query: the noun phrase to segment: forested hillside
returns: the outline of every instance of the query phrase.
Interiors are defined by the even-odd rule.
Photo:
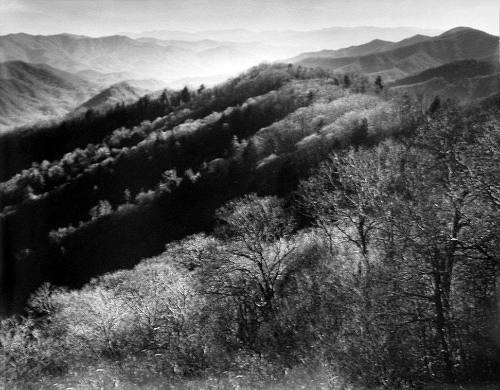
[[[401,79],[395,82],[390,84],[392,90],[396,92],[405,93],[415,98],[420,97],[427,106],[431,101],[437,97],[442,100],[451,99],[457,102],[464,103],[470,103],[479,100],[483,100],[498,94],[500,86],[500,68],[498,64],[473,60],[465,60],[448,63],[436,68],[429,69],[416,75]]]
[[[108,113],[69,121],[52,128],[33,129],[13,134],[6,146],[13,156],[25,154],[26,161],[32,161],[30,168],[16,172],[15,160],[9,160],[9,154],[3,155],[12,171],[5,174],[9,179],[1,183],[3,215],[2,221],[5,240],[10,244],[3,247],[3,298],[14,307],[21,308],[28,294],[44,279],[73,284],[88,280],[89,276],[135,263],[142,257],[158,253],[166,241],[208,226],[211,209],[227,198],[246,191],[248,183],[256,179],[253,175],[230,173],[228,169],[247,169],[243,161],[231,162],[237,152],[249,160],[248,166],[255,165],[255,147],[246,143],[256,132],[311,102],[333,99],[344,91],[331,80],[325,84],[325,72],[282,66],[271,67],[263,66],[214,89],[165,93],[155,100],[143,99],[131,106],[120,107]],[[94,265],[76,259],[80,256],[87,257],[86,248],[75,249],[73,260],[66,262],[65,257],[69,255],[72,239],[81,234],[89,234],[93,237],[88,240],[109,253],[88,257],[96,260]],[[222,180],[209,179],[222,171],[225,180],[238,183],[221,192],[202,187],[222,184]],[[109,240],[123,239],[122,233],[130,236],[130,241],[138,244],[135,249],[113,245]],[[94,232],[103,228],[102,223],[125,227],[125,231],[107,230],[109,235]],[[166,190],[175,180],[174,170],[183,180],[176,191]],[[64,243],[53,239],[59,228],[75,234],[63,234]],[[208,173],[198,182],[193,178],[203,169]],[[119,127],[147,119],[156,120],[143,122],[134,127]],[[193,211],[180,217],[175,214],[187,209]],[[165,224],[167,217],[180,223]],[[99,218],[113,210],[117,212],[103,219]],[[86,270],[79,274],[77,263]],[[132,222],[123,224],[122,217]],[[194,206],[201,201],[199,210]]]
[[[292,65],[260,65],[217,87],[171,91],[51,126],[27,129],[0,139],[4,148],[23,155],[5,154],[10,170],[3,172],[0,186],[2,245],[2,313],[22,313],[27,317],[10,317],[0,323],[0,372],[10,384],[37,388],[111,386],[177,386],[188,388],[262,388],[278,380],[285,388],[361,386],[410,389],[436,382],[499,380],[500,347],[496,340],[498,312],[497,290],[500,226],[500,114],[496,100],[461,108],[443,98],[427,105],[390,90],[377,78]]]
[[[74,110],[75,112],[92,110],[96,112],[104,112],[114,108],[115,107],[121,105],[128,105],[137,101],[142,97],[148,94],[149,91],[140,87],[135,86],[130,83],[124,81],[119,83],[114,84],[99,93],[83,103]]]
[[[76,75],[69,73],[41,64],[30,64],[18,61],[0,63],[0,133],[9,128],[16,127],[39,121],[66,114],[98,92],[100,88],[98,85]]]

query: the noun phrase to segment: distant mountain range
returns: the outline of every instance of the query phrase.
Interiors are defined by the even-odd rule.
[[[419,35],[394,43],[377,40],[361,46],[348,48],[343,50],[306,53],[292,59],[292,62],[307,66],[320,67],[337,70],[343,72],[359,72],[367,74],[380,74],[387,80],[394,80],[407,77],[414,74],[452,62],[468,59],[490,62],[497,61],[498,55],[498,37],[476,30],[468,28],[457,28],[446,32],[436,37],[428,37]]]
[[[327,29],[306,32],[286,31],[253,32],[245,30],[212,31],[197,33],[162,31],[148,32],[136,37],[116,36],[96,38],[67,34],[44,36],[20,33],[0,36],[0,117],[0,130],[91,109],[100,111],[121,102],[129,103],[152,91],[167,87],[179,88],[185,85],[215,84],[251,66],[266,60],[272,61],[297,55],[286,61],[310,67],[320,67],[345,72],[360,72],[372,77],[382,75],[385,83],[396,89],[418,94],[450,96],[454,94],[464,99],[488,97],[497,84],[490,78],[496,71],[490,66],[498,57],[498,37],[471,28],[457,28],[433,37],[425,34],[435,32],[411,28],[335,27]],[[339,48],[345,42],[351,43],[349,47]],[[310,51],[319,46],[325,50]],[[360,45],[351,45],[359,41],[366,42]],[[299,48],[309,49],[301,54]],[[393,42],[393,37],[404,38]],[[473,64],[464,60],[479,61]]]
[[[21,33],[0,36],[0,62],[6,63],[0,76],[11,81],[4,82],[0,90],[0,130],[65,115],[78,107],[78,112],[89,108],[101,110],[118,102],[130,102],[141,94],[168,86],[178,88],[187,85],[197,86],[203,84],[212,85],[263,61],[273,61],[319,47],[324,48],[336,47],[346,42],[356,42],[372,36],[383,38],[401,36],[423,31],[410,28],[384,29],[367,27],[353,28],[333,28],[308,32],[278,31],[256,33],[244,30],[213,31],[200,33],[156,32],[135,39],[119,35],[96,38],[69,34],[62,34],[46,36]],[[141,80],[141,85],[133,84],[130,80]],[[144,79],[150,80],[147,86]]]
[[[112,36],[96,38],[67,34],[45,36],[20,33],[0,36],[0,63],[6,63],[0,77],[13,80],[2,84],[0,91],[0,130],[65,115],[78,107],[78,112],[89,107],[100,110],[119,102],[130,102],[141,94],[167,87],[166,80],[172,88],[187,85],[214,84],[265,60],[272,60],[295,53],[294,49],[273,47],[256,42],[240,43],[203,40],[197,42],[167,41],[150,38],[137,40],[123,36]],[[100,93],[86,105],[81,106],[96,93]],[[67,83],[55,82],[56,79],[64,79]]]
[[[362,44],[376,37],[382,40],[397,41],[416,34],[437,35],[443,31],[432,29],[423,29],[412,27],[399,27],[387,28],[364,26],[356,27],[333,27],[309,31],[295,31],[291,30],[279,31],[267,31],[257,32],[243,29],[219,30],[192,32],[161,30],[148,31],[140,33],[122,33],[125,35],[135,38],[147,37],[168,40],[197,41],[206,40],[241,42],[261,42],[269,45],[295,47],[303,50],[336,49],[355,44]]]
[[[137,40],[120,35],[96,38],[67,34],[44,36],[36,36],[22,33],[0,36],[0,62],[11,61],[23,61],[29,63],[40,63],[73,73],[86,72],[87,76],[99,78],[99,74],[111,74],[108,78],[115,76],[113,82],[121,81],[125,79],[137,79],[152,78],[168,82],[191,77],[211,76],[221,74],[231,75],[265,60],[270,61],[298,53],[296,49],[272,46],[256,42],[249,43],[217,42],[204,40],[195,43],[175,41],[162,41],[154,38]]]
[[[430,39],[431,37],[419,34],[396,42],[387,41],[379,39],[375,39],[367,43],[360,45],[355,45],[340,49],[334,50],[322,50],[318,52],[311,52],[303,53],[293,59],[293,62],[304,60],[311,58],[334,58],[357,57],[393,50]]]
[[[186,50],[172,46],[160,46],[152,43],[142,42],[123,36],[113,36],[98,38],[93,38],[67,34],[63,34],[47,36],[36,36],[25,34],[11,34],[0,37],[0,50],[3,61],[21,60],[30,63],[43,63],[68,72],[77,72],[90,70],[105,73],[126,72],[135,78],[159,78],[166,77],[174,78],[182,75],[178,70],[183,66],[192,69],[195,65],[193,61],[185,62],[190,53]]]

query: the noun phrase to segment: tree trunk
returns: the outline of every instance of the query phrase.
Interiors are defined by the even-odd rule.
[[[434,278],[434,293],[435,319],[436,329],[440,346],[441,358],[444,369],[444,374],[447,380],[452,381],[454,379],[452,358],[448,339],[447,330],[448,326],[447,321],[447,315],[443,301],[443,285],[441,276],[439,271],[436,270],[433,274]]]

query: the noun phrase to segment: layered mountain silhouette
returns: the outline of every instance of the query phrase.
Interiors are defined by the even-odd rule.
[[[318,58],[332,58],[355,57],[378,53],[396,49],[417,43],[427,40],[432,37],[424,35],[414,35],[414,36],[395,42],[387,41],[379,39],[375,39],[367,43],[360,45],[355,45],[340,49],[334,50],[324,50],[317,52],[310,52],[301,54],[293,59],[294,62],[306,59],[313,57]]]
[[[455,28],[436,37],[416,36],[396,43],[373,41],[361,47],[352,47],[347,49],[329,52],[306,53],[295,58],[291,61],[307,66],[320,67],[338,70],[344,72],[359,72],[367,74],[379,74],[389,81],[407,77],[448,63],[468,59],[490,62],[496,61],[498,57],[498,37],[470,28]]]
[[[147,31],[139,34],[123,33],[134,38],[147,37],[168,40],[197,41],[206,39],[220,41],[247,42],[261,42],[269,45],[295,47],[303,50],[336,49],[350,45],[364,43],[371,40],[375,37],[383,40],[394,41],[418,34],[433,35],[440,34],[439,30],[422,29],[411,27],[402,27],[388,28],[363,26],[355,27],[333,27],[308,31],[295,31],[291,30],[279,31],[265,31],[257,32],[243,29],[217,30],[193,32],[163,30]]]
[[[43,36],[20,33],[0,36],[1,85],[0,90],[0,130],[27,124],[88,109],[101,111],[122,102],[131,103],[144,94],[167,86],[178,88],[187,85],[214,84],[265,59],[284,58],[303,46],[339,47],[339,43],[349,39],[352,43],[369,36],[371,40],[367,43],[334,50],[308,51],[287,61],[310,67],[317,67],[344,72],[357,72],[371,76],[381,74],[386,84],[396,81],[394,88],[417,94],[453,96],[468,100],[490,96],[497,86],[492,65],[498,57],[498,37],[470,28],[456,28],[434,37],[419,34],[394,42],[386,38],[419,31],[409,28],[387,29],[365,27],[361,28],[333,28],[306,32],[280,31],[255,33],[247,30],[216,31],[199,33],[185,33],[164,31],[145,33],[152,36],[134,39],[120,35],[96,38],[67,34]]]
[[[76,106],[82,103],[99,91],[98,85],[76,75],[41,64],[34,65],[19,61],[11,61],[0,64],[0,130],[46,119],[66,114]]]
[[[0,38],[0,51],[4,61],[19,60],[31,63],[43,63],[68,72],[76,72],[90,70],[105,73],[125,72],[135,78],[176,78],[182,75],[181,68],[196,70],[196,61],[190,61],[191,53],[184,49],[171,46],[161,46],[146,42],[140,42],[124,36],[114,36],[95,38],[66,34],[46,36],[36,36],[25,34],[10,34]]]
[[[162,41],[155,39],[136,40],[125,36],[112,36],[96,38],[67,34],[44,36],[20,33],[0,36],[0,62],[17,60],[29,63],[40,63],[73,73],[84,72],[88,76],[100,79],[98,74],[112,74],[107,77],[115,83],[127,79],[141,79],[148,78],[159,79],[167,82],[190,77],[210,76],[226,73],[228,77],[264,60],[275,60],[296,52],[290,48],[271,47],[260,43],[236,43],[204,41],[195,44],[176,41]]]

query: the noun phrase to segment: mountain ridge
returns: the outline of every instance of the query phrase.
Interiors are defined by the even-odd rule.
[[[229,44],[225,42],[213,42],[207,45],[206,40],[203,49],[220,49],[221,55],[212,56],[210,64],[206,64],[206,58],[195,45],[185,42],[168,42],[156,40],[138,40],[122,35],[115,35],[95,38],[70,34],[42,35],[34,35],[19,33],[0,36],[0,62],[18,60],[30,63],[43,63],[62,70],[74,73],[86,71],[92,71],[107,74],[128,73],[127,79],[138,79],[151,78],[168,82],[191,77],[210,77],[224,72],[229,77],[263,61],[272,61],[294,54],[297,50],[284,47],[273,47],[260,43],[231,43],[234,51],[230,62],[223,48]]]
[[[78,76],[43,64],[30,64],[20,61],[8,61],[0,64],[0,130],[5,130],[11,127],[15,127],[64,115],[71,111],[74,107],[83,102],[99,91],[100,87],[96,84]]]
[[[105,111],[119,104],[130,104],[152,91],[147,89],[132,85],[132,84],[126,81],[122,81],[114,84],[89,99],[75,109],[75,112],[90,110],[97,111]]]
[[[218,40],[225,39],[235,41],[247,41],[267,39],[271,41],[276,41],[285,38],[293,38],[302,40],[306,37],[316,38],[321,37],[326,37],[333,41],[337,38],[342,35],[342,39],[337,43],[330,43],[325,39],[317,46],[323,49],[335,49],[352,44],[360,44],[367,41],[375,36],[382,39],[388,39],[387,37],[391,36],[395,39],[402,39],[409,36],[417,34],[436,35],[441,33],[441,30],[433,29],[425,29],[409,26],[390,27],[360,26],[345,27],[341,26],[333,26],[310,30],[273,30],[255,31],[244,29],[210,30],[189,32],[176,30],[156,30],[146,31],[139,33],[131,33],[123,32],[120,33],[134,38],[145,37],[150,37],[166,39],[197,40],[201,38],[215,39]],[[353,33],[361,34],[365,37],[353,40]],[[351,37],[346,40],[346,35]]]
[[[319,56],[315,53],[296,57],[292,62],[307,66],[315,66],[342,71],[351,71],[369,74],[382,74],[388,81],[406,77],[434,67],[440,66],[450,62],[468,59],[474,59],[484,61],[496,61],[498,50],[498,37],[491,35],[479,30],[469,29],[452,29],[436,37],[426,38],[417,38],[417,42],[406,40],[396,42],[393,49],[379,52],[374,51],[363,56],[337,57],[334,52],[330,57]]]
[[[401,79],[389,85],[393,91],[405,93],[413,97],[423,99],[423,105],[429,105],[436,96],[443,100],[450,99],[462,104],[467,103],[484,100],[489,98],[500,92],[500,70],[498,65],[492,63],[473,60],[463,60],[450,63],[435,68],[429,69],[416,75]]]

